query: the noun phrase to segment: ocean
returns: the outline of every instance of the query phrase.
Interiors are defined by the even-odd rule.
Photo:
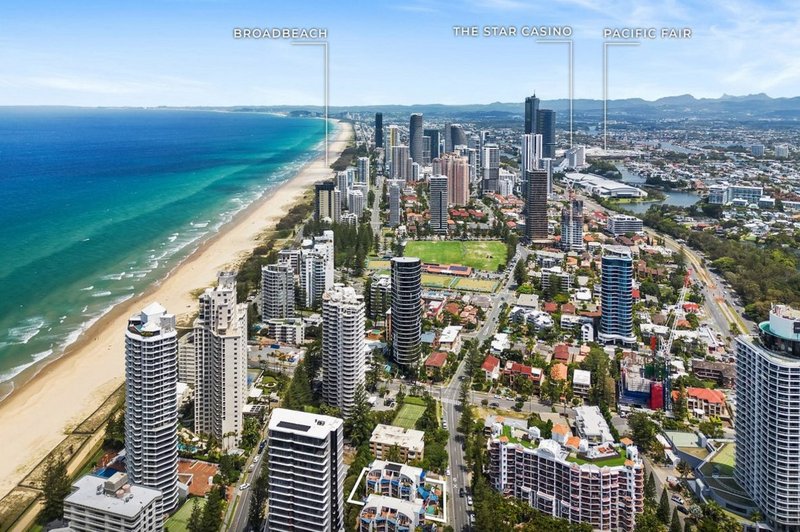
[[[145,290],[242,209],[284,181],[321,153],[325,127],[323,120],[283,117],[258,113],[236,113],[193,110],[36,108],[0,108],[0,302],[0,384],[40,360],[58,354],[113,306]]]

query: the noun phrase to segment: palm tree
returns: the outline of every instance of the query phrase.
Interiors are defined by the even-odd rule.
[[[684,460],[680,460],[677,465],[676,468],[680,475],[681,480],[684,481],[694,469]]]

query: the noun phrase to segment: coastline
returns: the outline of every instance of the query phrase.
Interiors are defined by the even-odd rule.
[[[13,435],[0,445],[0,499],[16,486],[64,437],[65,432],[81,422],[89,415],[124,382],[124,330],[129,316],[151,301],[158,301],[181,320],[194,313],[197,303],[191,292],[214,283],[217,271],[241,262],[258,245],[259,237],[268,230],[299,200],[312,184],[330,175],[333,170],[325,166],[324,140],[320,156],[304,166],[292,177],[244,209],[159,280],[142,293],[117,305],[89,328],[57,358],[28,368],[14,378],[19,383],[0,403],[0,434]],[[328,158],[335,161],[353,136],[351,125],[338,122],[329,140]]]

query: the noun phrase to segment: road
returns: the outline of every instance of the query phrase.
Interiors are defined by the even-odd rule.
[[[462,380],[466,373],[466,356],[461,362],[449,383],[446,387],[439,389],[444,419],[451,434],[448,443],[448,450],[450,465],[449,487],[450,491],[449,520],[455,531],[470,530],[468,513],[471,509],[467,504],[467,497],[459,497],[459,488],[468,488],[470,483],[468,470],[464,457],[460,436],[457,432],[460,414],[456,407],[459,402],[460,388]],[[513,278],[512,272],[517,261],[522,256],[526,256],[526,252],[519,247],[507,270],[508,278],[502,289],[493,296],[493,304],[482,326],[470,336],[481,343],[494,334],[501,311],[501,303],[509,300]]]
[[[265,459],[266,452],[258,453],[257,447],[245,463],[244,472],[237,486],[235,487],[233,496],[227,508],[224,518],[225,530],[229,531],[242,532],[251,530],[248,523],[252,486],[245,490],[238,489],[241,485],[247,483],[252,485],[260,474],[262,465]],[[253,464],[253,470],[248,472],[248,468]],[[265,431],[268,424],[268,420],[264,425]]]

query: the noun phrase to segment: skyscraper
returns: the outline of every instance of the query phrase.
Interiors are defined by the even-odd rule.
[[[424,134],[422,138],[423,142],[423,146],[422,165],[429,165],[431,162],[431,137]]]
[[[401,179],[407,181],[411,178],[411,167],[412,161],[409,155],[409,147],[404,145],[392,146],[392,154],[391,179]]]
[[[448,176],[436,175],[430,178],[429,189],[430,223],[434,233],[441,234],[446,234],[448,231]]]
[[[278,408],[272,412],[268,428],[269,485],[268,490],[268,529],[272,532],[339,532],[344,530],[344,478],[346,471],[343,459],[343,422],[340,418]]]
[[[419,113],[414,113],[410,115],[409,133],[410,157],[415,162],[423,164],[423,115]]]
[[[357,294],[353,288],[340,284],[336,284],[323,295],[322,312],[323,321],[322,332],[322,397],[326,404],[340,409],[344,417],[349,416],[353,407],[356,392],[359,387],[363,389],[365,381],[365,304],[362,296]]]
[[[498,192],[498,187],[500,162],[499,155],[499,147],[495,144],[488,144],[484,147],[482,157],[482,184],[481,189],[482,193],[491,192]]]
[[[521,169],[522,175],[529,170],[535,170],[539,169],[539,159],[541,158],[542,148],[542,136],[537,134],[525,134],[522,139],[521,154]]]
[[[537,115],[537,122],[536,133],[542,135],[542,147],[541,158],[555,158],[555,128],[556,116],[554,111],[546,109],[539,109]]]
[[[460,124],[451,124],[450,129],[452,149],[454,150],[456,146],[467,146],[468,143],[465,131]]]
[[[359,157],[357,163],[357,170],[358,182],[368,184],[370,183],[370,161],[369,157]]]
[[[391,313],[391,337],[393,358],[399,364],[412,369],[418,364],[421,351],[421,321],[422,315],[421,292],[421,262],[419,258],[409,257],[396,257],[391,260],[391,285],[392,290]]]
[[[537,119],[537,115],[539,108],[540,100],[536,97],[534,92],[533,96],[526,97],[525,102],[525,134],[533,134],[537,133],[536,129]]]
[[[561,248],[566,251],[581,251],[584,249],[583,240],[583,200],[572,199],[567,206],[563,207],[561,221]]]
[[[314,214],[316,222],[327,219],[333,223],[338,223],[340,217],[341,207],[341,202],[340,191],[333,179],[328,181],[320,182],[315,184],[315,209]]]
[[[333,286],[334,278],[334,262],[333,231],[325,230],[321,236],[315,236],[312,247],[303,250],[300,267],[300,282],[301,294],[305,303],[306,307],[312,307],[321,303],[324,292]]]
[[[526,172],[525,179],[527,183],[526,214],[525,235],[528,242],[534,242],[548,240],[547,201],[547,172],[539,170],[534,170]]]
[[[361,216],[364,210],[366,200],[361,190],[351,190],[348,194],[348,203],[350,212],[354,214],[359,217]]]
[[[389,227],[395,227],[401,224],[401,220],[402,187],[405,183],[401,180],[390,180],[387,184],[389,199]]]
[[[266,323],[269,319],[276,319],[294,317],[295,311],[294,269],[289,262],[279,262],[275,264],[270,264],[262,267],[262,280],[261,284],[262,300],[262,322]]]
[[[762,514],[775,531],[792,531],[800,529],[800,484],[797,479],[800,466],[800,404],[797,400],[797,392],[800,388],[800,312],[785,305],[773,305],[768,320],[759,324],[757,342],[747,335],[736,338],[736,442],[734,475],[737,481],[757,505]]]
[[[610,343],[621,343],[625,345],[635,344],[636,340],[633,330],[632,308],[633,304],[633,263],[629,247],[622,246],[605,246],[602,260],[601,285],[601,310],[600,331],[598,336],[599,342]]]
[[[430,153],[431,160],[437,158],[441,157],[440,144],[441,141],[440,132],[438,129],[424,129],[424,135],[430,137],[431,155]]]
[[[159,303],[152,303],[130,318],[125,335],[125,435],[126,469],[132,483],[160,490],[162,494],[160,513],[168,513],[176,507],[178,501],[177,452],[177,354],[178,346],[175,315],[168,313]]]
[[[375,115],[375,144],[376,148],[380,148],[384,146],[383,131],[383,118],[382,113],[378,112]]]
[[[468,204],[470,190],[469,183],[469,166],[466,158],[452,154],[445,154],[440,160],[441,174],[448,176],[448,204],[462,206]]]
[[[197,386],[195,393],[195,432],[213,436],[225,451],[232,450],[239,445],[243,428],[243,408],[247,401],[247,304],[237,304],[235,272],[219,272],[217,287],[206,289],[199,299],[199,314],[194,323],[194,333],[198,364]]]

